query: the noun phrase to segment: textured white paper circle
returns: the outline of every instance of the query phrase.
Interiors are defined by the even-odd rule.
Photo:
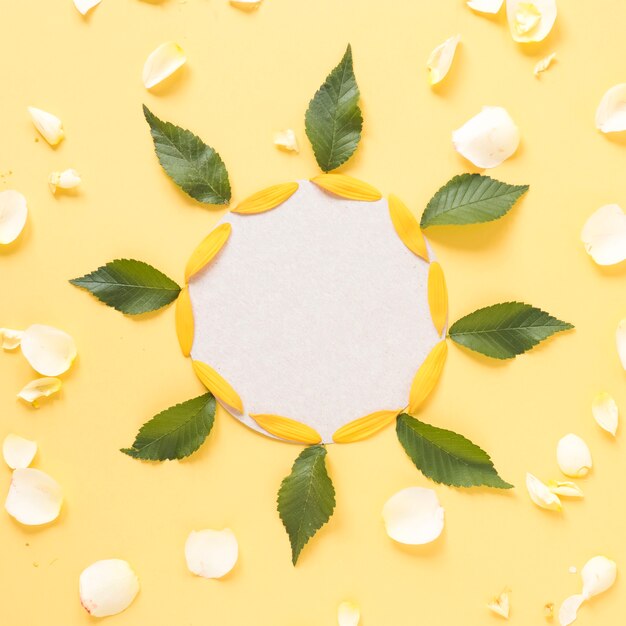
[[[427,293],[428,264],[406,248],[392,226],[386,198],[373,203],[342,199],[328,193],[308,181],[301,181],[299,190],[279,207],[261,214],[247,215],[229,214],[221,221],[232,223],[231,237],[215,259],[190,280],[189,289],[195,324],[195,333],[191,357],[210,365],[232,385],[242,399],[246,414],[234,416],[253,428],[267,435],[248,414],[276,414],[294,419],[313,427],[328,444],[338,427],[378,410],[399,410],[407,405],[412,379],[421,363],[440,338],[430,316]]]

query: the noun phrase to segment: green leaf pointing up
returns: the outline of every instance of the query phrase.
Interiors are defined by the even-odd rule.
[[[305,126],[307,135],[312,145],[316,159],[321,169],[326,172],[336,169],[350,158],[355,151],[360,140],[363,121],[361,111],[358,105],[359,91],[353,69],[352,52],[349,44],[340,63],[330,73],[311,101],[305,116]]]
[[[420,421],[406,414],[397,417],[396,428],[398,439],[415,465],[424,475],[438,483],[459,487],[485,486],[506,489],[513,486],[500,478],[488,454],[466,438],[449,430],[440,429]]]
[[[574,328],[571,324],[562,321],[541,310],[530,305],[518,302],[508,302],[494,305],[480,309],[458,320],[449,328],[449,335],[456,343],[493,358],[504,359],[512,358],[529,350],[542,341],[555,333]]]
[[[189,131],[159,119],[144,104],[143,111],[151,130],[157,156],[164,170],[181,189],[193,198],[203,203],[217,205],[228,204],[231,197],[231,188],[226,168],[219,154],[195,135]]]
[[[278,512],[289,536],[292,550],[292,561],[295,565],[304,546],[331,517],[335,506],[335,492],[325,466],[326,449],[319,444],[307,448],[299,455],[294,464],[290,475],[283,480],[278,495]]]
[[[68,281],[73,285],[86,289],[102,302],[124,313],[132,315],[144,313],[162,308],[176,299],[180,291],[180,286],[164,274],[147,263],[131,259],[119,259],[110,262],[94,271],[81,277]]]
[[[463,174],[454,177],[435,194],[428,204],[421,218],[421,228],[437,225],[460,225],[486,222],[498,219],[507,213],[521,196],[529,189],[528,185],[510,185],[480,174]]]
[[[211,431],[214,421],[216,406],[215,398],[210,392],[169,408],[158,414],[142,426],[131,448],[121,449],[122,452],[136,459],[159,461],[185,458],[196,451],[202,444]]]

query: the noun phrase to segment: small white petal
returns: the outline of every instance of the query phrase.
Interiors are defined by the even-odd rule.
[[[576,566],[571,566],[568,568],[568,572],[572,574],[576,574],[577,573],[577,569]]]
[[[10,487],[5,503],[6,511],[19,522],[25,525],[41,525],[46,524],[56,519],[60,512],[63,499],[62,490],[56,481],[41,470],[27,467],[14,470]]]
[[[482,13],[493,14],[497,14],[500,10],[504,1],[505,0],[468,0],[467,5],[475,11]]]
[[[581,239],[587,252],[598,265],[611,265],[619,263],[626,259],[626,216],[620,206],[616,204],[610,204],[601,207],[587,219],[581,233]]]
[[[430,55],[427,64],[429,83],[433,85],[437,84],[443,80],[450,70],[456,51],[458,45],[461,39],[461,35],[456,35],[449,38],[433,50]]]
[[[28,467],[31,463],[35,456],[37,451],[37,443],[14,434],[9,434],[4,439],[2,448],[4,460],[11,469],[22,469]]]
[[[607,91],[602,98],[596,111],[595,122],[598,129],[604,133],[619,132],[626,130],[626,83],[622,83],[614,86]]]
[[[35,126],[40,133],[49,144],[53,146],[57,145],[65,136],[63,125],[60,119],[54,115],[50,113],[34,107],[29,106],[28,111]]]
[[[622,365],[623,369],[626,370],[626,318],[620,321],[617,328],[616,333],[616,342],[618,354]]]
[[[589,560],[581,570],[583,585],[582,595],[587,599],[604,592],[610,588],[615,582],[617,573],[617,567],[615,562],[603,556],[595,556]]]
[[[542,59],[538,62],[536,64],[533,71],[535,76],[538,78],[541,73],[546,71],[552,64],[556,58],[556,53],[552,53]]]
[[[590,451],[584,440],[575,434],[570,433],[562,438],[557,445],[557,461],[560,469],[565,475],[573,477],[582,477],[587,475],[592,466],[592,460]]]
[[[51,396],[56,393],[61,389],[62,383],[61,379],[50,377],[45,377],[36,379],[27,384],[19,393],[17,397],[37,408],[38,408],[40,400]]]
[[[207,529],[199,531],[192,531],[187,539],[185,547],[185,555],[188,568],[192,573],[205,578],[221,578],[233,569],[238,559],[238,542],[233,532],[229,529],[224,529],[220,531]]]
[[[592,413],[595,420],[601,428],[615,436],[618,427],[619,413],[618,407],[614,399],[606,392],[600,392],[595,397],[592,403]]]
[[[360,610],[359,606],[351,602],[342,602],[338,608],[338,626],[358,626],[360,619]]]
[[[549,487],[536,477],[530,473],[526,473],[526,486],[531,499],[536,505],[544,509],[558,511],[562,509],[561,503],[559,497],[549,489]]]
[[[20,346],[21,340],[23,335],[23,331],[5,328],[0,328],[0,344],[4,350],[13,350]]]
[[[157,85],[177,71],[186,61],[186,56],[182,48],[176,42],[166,42],[155,49],[148,57],[144,65],[143,72],[143,82],[145,87],[149,89]]]
[[[569,481],[562,481],[550,480],[547,485],[551,492],[560,496],[569,497],[575,497],[580,498],[584,497],[584,494],[580,487],[573,482]]]
[[[75,5],[77,9],[82,15],[86,15],[90,10],[99,4],[102,0],[73,0]]]
[[[578,610],[586,598],[581,594],[576,594],[567,598],[562,604],[559,610],[559,622],[560,626],[568,626],[576,620]]]
[[[495,167],[514,154],[519,145],[520,139],[519,130],[506,110],[501,107],[484,106],[480,113],[473,117],[461,127],[453,132],[452,139],[455,149],[465,158],[480,168],[491,168]]]
[[[26,200],[22,194],[13,190],[0,191],[0,244],[8,244],[13,242],[21,233],[25,225],[28,212]]]
[[[261,4],[263,0],[230,0],[230,4],[234,7],[246,10],[257,9]]]
[[[508,620],[510,613],[510,602],[509,589],[504,589],[500,594],[487,604],[487,608],[488,608],[493,612],[502,617]]]
[[[506,0],[508,21],[513,39],[518,42],[538,42],[546,38],[552,29],[557,16],[556,0]]]
[[[137,577],[128,562],[120,559],[99,560],[82,571],[79,580],[79,592],[81,604],[92,617],[103,617],[118,614],[125,610],[132,603],[139,591],[139,582]]]
[[[81,182],[80,174],[74,169],[70,168],[60,172],[54,172],[50,174],[48,181],[52,193],[55,193],[57,189],[73,189],[79,186]]]
[[[282,149],[287,151],[298,152],[299,149],[296,137],[294,131],[291,129],[286,129],[286,130],[275,133],[274,138],[274,144],[278,147]]]
[[[387,533],[391,539],[400,543],[412,545],[420,545],[434,541],[442,532],[444,525],[444,509],[440,506],[435,490],[419,487],[411,487],[402,490],[394,495],[385,503],[382,513]]]
[[[64,373],[69,369],[77,354],[75,343],[71,336],[63,331],[50,326],[35,324],[25,330],[21,342],[22,352],[33,369],[44,376],[54,377]]]

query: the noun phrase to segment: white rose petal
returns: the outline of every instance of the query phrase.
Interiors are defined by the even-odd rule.
[[[4,439],[2,448],[4,460],[11,469],[22,469],[28,467],[31,463],[35,456],[37,451],[37,443],[14,434],[9,434]]]
[[[482,13],[493,14],[497,14],[500,10],[503,4],[504,0],[469,0],[467,3],[468,6],[475,11]]]
[[[510,602],[509,589],[507,588],[502,591],[499,596],[495,597],[491,602],[487,603],[487,607],[493,612],[502,617],[508,620],[510,613]]]
[[[76,8],[82,15],[86,15],[90,10],[99,4],[102,0],[73,0]]]
[[[23,331],[5,328],[0,328],[0,344],[4,350],[13,350],[19,347],[20,345],[23,334]]]
[[[567,598],[562,604],[559,610],[559,614],[558,614],[560,626],[568,626],[576,620],[578,610],[586,598],[581,594],[576,594]]]
[[[559,497],[549,489],[549,487],[531,473],[526,473],[526,486],[531,499],[535,504],[541,508],[549,510],[560,511],[562,508]]]
[[[33,369],[44,376],[54,377],[64,373],[69,369],[77,354],[75,343],[71,336],[63,331],[50,326],[35,324],[25,330],[21,343],[22,352]]]
[[[456,51],[458,45],[461,39],[461,35],[456,35],[449,38],[433,50],[430,55],[427,64],[429,83],[433,85],[437,84],[443,80],[450,70]]]
[[[29,383],[18,393],[18,397],[36,408],[38,408],[40,400],[51,396],[59,391],[62,386],[62,382],[60,379],[52,377],[44,377],[33,380]]]
[[[135,573],[126,561],[119,559],[99,560],[86,568],[81,574],[79,580],[79,591],[81,604],[92,617],[103,617],[117,614],[125,610],[132,603],[139,591],[139,582]]]
[[[62,490],[56,481],[44,472],[37,469],[27,467],[14,470],[10,487],[5,503],[6,511],[19,522],[25,525],[42,525],[51,522],[57,518],[60,512],[63,499]]]
[[[607,91],[602,98],[596,112],[595,120],[596,126],[599,130],[605,133],[620,132],[626,130],[626,83],[622,83],[614,86]]]
[[[186,61],[186,56],[181,46],[174,42],[166,42],[157,47],[148,57],[144,65],[142,78],[145,87],[149,89],[157,85],[177,71]]]
[[[622,365],[623,369],[626,370],[626,318],[620,321],[617,328],[616,333],[616,342],[618,354]]]
[[[557,16],[556,0],[506,0],[507,16],[513,39],[518,42],[539,42],[546,38],[552,29]]]
[[[535,76],[538,77],[550,67],[556,58],[556,53],[552,53],[542,59],[538,62],[536,64],[533,71]]]
[[[338,626],[358,626],[360,619],[360,611],[359,606],[351,602],[342,602],[338,608]]]
[[[187,539],[185,547],[185,555],[188,568],[192,573],[205,578],[221,578],[233,569],[238,559],[238,542],[233,532],[229,529],[224,529],[220,531],[207,529],[199,531],[192,531]]]
[[[274,138],[274,144],[278,147],[286,151],[296,152],[297,153],[299,149],[296,137],[294,131],[291,129],[286,129],[286,130],[275,133]]]
[[[14,190],[5,190],[0,193],[0,243],[5,245],[13,242],[21,233],[26,223],[28,212],[26,200],[22,194]]]
[[[48,143],[53,146],[57,145],[65,136],[63,125],[60,119],[54,115],[50,113],[34,107],[29,106],[28,111],[36,128]]]
[[[402,490],[394,495],[385,503],[382,513],[387,533],[391,539],[400,543],[412,545],[419,545],[431,542],[438,538],[444,528],[444,509],[440,506],[435,490],[419,487],[411,487]]]
[[[584,440],[575,434],[570,433],[562,438],[557,445],[557,460],[559,467],[564,474],[571,477],[582,477],[587,475],[592,466],[592,460],[590,451]]]
[[[50,188],[53,194],[59,189],[73,189],[77,187],[81,184],[81,178],[79,173],[74,169],[70,168],[60,172],[54,172],[50,174],[48,181]]]
[[[626,216],[620,206],[616,204],[610,204],[601,207],[587,219],[581,233],[581,239],[587,252],[598,265],[611,265],[619,263],[626,259]]]
[[[484,106],[482,111],[472,118],[461,127],[453,132],[452,139],[455,149],[465,158],[480,168],[491,168],[495,167],[514,154],[519,145],[520,139],[519,130],[506,110],[501,107]]]
[[[580,487],[573,482],[569,481],[562,481],[550,480],[547,485],[551,492],[557,495],[567,497],[575,497],[580,498],[584,497],[584,494]]]
[[[597,424],[606,431],[615,436],[618,427],[619,413],[618,407],[614,399],[606,392],[599,392],[594,398],[592,404],[592,414]]]

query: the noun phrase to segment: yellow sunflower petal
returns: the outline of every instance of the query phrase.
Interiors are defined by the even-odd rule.
[[[413,413],[417,412],[424,401],[434,388],[439,379],[443,369],[447,355],[447,344],[445,338],[433,348],[418,370],[413,380],[410,392],[409,403],[409,412]]]
[[[391,220],[398,235],[404,244],[416,255],[427,261],[429,260],[428,251],[424,237],[419,224],[417,220],[405,204],[396,196],[391,194],[388,199],[389,209]]]
[[[428,298],[431,316],[436,329],[441,336],[442,332],[447,320],[448,308],[448,297],[445,279],[442,268],[438,262],[432,262],[429,269],[428,284]]]
[[[378,411],[352,421],[338,429],[333,435],[333,440],[337,443],[349,443],[359,441],[371,436],[381,430],[394,421],[400,411],[390,411]]]
[[[270,433],[280,438],[310,444],[316,444],[322,441],[321,436],[311,427],[292,419],[276,415],[268,414],[251,414],[250,417],[256,421],[261,427]]]
[[[190,296],[188,287],[184,287],[181,291],[177,300],[175,313],[176,331],[180,346],[184,356],[188,357],[191,351],[194,337],[194,320]]]
[[[249,197],[239,204],[236,208],[232,209],[232,213],[245,214],[255,214],[265,212],[278,206],[284,202],[296,192],[300,186],[296,182],[275,185],[267,188],[256,193]]]
[[[311,182],[336,195],[348,199],[364,201],[376,201],[382,199],[382,194],[375,188],[366,183],[352,177],[340,174],[323,174],[311,179]]]
[[[238,394],[226,380],[212,368],[206,364],[200,361],[194,361],[192,362],[195,373],[208,390],[215,395],[217,399],[225,403],[239,412],[243,412],[243,404]]]
[[[200,244],[193,252],[186,266],[185,273],[185,280],[186,282],[195,274],[208,264],[217,254],[226,243],[231,233],[232,229],[230,223],[224,223],[213,230]]]

